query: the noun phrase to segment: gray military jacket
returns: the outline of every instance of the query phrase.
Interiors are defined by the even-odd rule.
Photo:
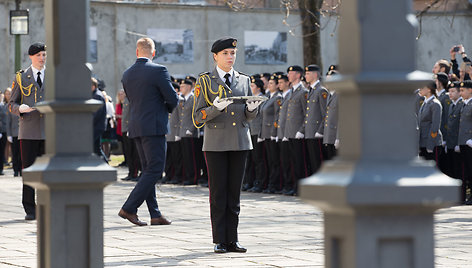
[[[292,93],[289,99],[288,98],[287,116],[286,118],[284,134],[286,138],[295,138],[297,132],[304,133],[304,128],[305,117],[307,109],[308,90],[301,84],[295,89],[292,88]]]
[[[175,136],[179,136],[180,124],[180,114],[177,108],[176,108],[170,113],[169,114],[169,121],[168,119],[169,125],[169,132],[165,135],[167,143],[168,142],[175,142]],[[177,107],[179,107],[182,100],[182,97],[178,96],[179,100],[178,101]]]
[[[315,132],[321,133],[323,126],[323,122],[326,115],[327,100],[330,93],[325,88],[321,86],[320,82],[318,82],[315,87],[315,88],[310,91],[308,95],[306,112],[303,131],[300,131],[305,134],[305,139],[315,139]]]
[[[15,79],[11,98],[9,102],[9,108],[12,113],[17,115],[20,117],[19,122],[19,129],[18,140],[45,140],[44,121],[44,115],[37,110],[27,113],[20,113],[19,108],[21,104],[26,104],[32,108],[36,107],[36,103],[44,100],[45,91],[44,82],[41,88],[34,79],[34,78],[31,66],[24,71],[20,71]]]
[[[213,104],[214,99],[218,96],[222,98],[233,96],[251,96],[250,81],[249,77],[234,71],[232,82],[230,88],[220,79],[216,68],[210,73],[204,73],[199,76],[194,92],[196,99],[195,107],[193,112],[195,125],[199,128],[205,126],[204,132],[203,151],[233,151],[250,150],[253,148],[250,136],[249,125],[249,121],[255,118],[257,114],[257,109],[250,112],[248,111],[245,103],[241,103],[235,102],[220,112]]]
[[[283,92],[282,95],[281,102],[279,103],[280,109],[279,107],[279,112],[277,116],[277,136],[280,141],[284,138],[286,121],[287,115],[288,104],[289,104],[288,100],[290,99],[292,91],[290,89],[289,91],[285,97],[283,97]]]
[[[445,136],[446,145],[448,149],[454,149],[454,147],[458,145],[459,126],[461,115],[461,110],[464,104],[462,100],[458,100],[457,104],[451,103],[448,110],[447,123],[445,127],[447,132]]]
[[[419,111],[418,120],[419,129],[420,135],[419,144],[420,148],[425,148],[429,150],[433,150],[435,146],[442,146],[442,135],[440,129],[442,108],[439,100],[435,97],[426,102],[425,101]]]
[[[260,137],[261,135],[263,121],[262,123],[261,105],[257,109],[258,111],[257,115],[254,119],[249,122],[250,132],[251,136],[255,136]],[[261,93],[257,96],[263,96],[263,94]],[[262,105],[264,104],[260,104]]]
[[[192,111],[195,100],[194,99],[194,94],[190,92],[190,94],[186,101],[184,96],[178,104],[177,108],[179,115],[179,132],[178,136],[183,137],[189,138],[190,137],[195,138],[199,138],[199,133],[193,123],[192,116]],[[187,130],[191,132],[191,135],[187,134]]]
[[[265,102],[262,105],[260,112],[262,116],[262,128],[260,137],[264,139],[270,139],[270,137],[276,137],[277,133],[277,125],[276,116],[280,108],[282,96],[279,92],[275,92],[272,96],[269,95],[270,99]]]
[[[440,101],[442,108],[441,126],[440,128],[441,132],[443,135],[444,140],[446,140],[446,137],[445,137],[447,134],[446,126],[448,118],[449,105],[451,104],[451,101],[447,92],[445,90],[438,96],[438,100]]]
[[[323,137],[323,144],[334,144],[338,136],[338,98],[336,92],[333,92],[329,97],[327,105],[326,114],[321,132],[318,133],[325,135]]]
[[[19,116],[15,115],[16,114],[11,113],[9,109],[6,109],[7,116],[6,127],[7,136],[18,137],[19,127]]]
[[[7,110],[5,105],[2,101],[2,103],[0,103],[0,133],[5,133],[9,132],[7,130],[8,117],[7,119]]]
[[[129,113],[130,109],[129,105],[129,101],[126,97],[123,103],[122,110],[122,133],[124,133],[128,132],[129,118]]]
[[[466,142],[470,139],[472,139],[472,100],[469,99],[468,103],[463,106],[461,113],[460,121],[459,126],[458,145],[466,145]]]

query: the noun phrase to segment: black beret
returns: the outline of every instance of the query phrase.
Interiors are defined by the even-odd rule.
[[[264,77],[268,79],[270,78],[271,74],[269,73],[261,73],[260,76],[261,78]]]
[[[171,83],[175,90],[176,89],[180,89],[180,85],[179,84],[175,82],[171,82]]]
[[[193,84],[192,80],[188,79],[184,79],[182,82],[183,84],[187,84],[188,85],[193,86]]]
[[[211,52],[216,53],[228,48],[236,48],[237,44],[237,39],[230,37],[223,37],[223,38],[216,40],[213,44],[211,48]]]
[[[192,76],[189,75],[188,77],[187,75],[185,79],[188,79],[195,83],[196,82],[196,78]]]
[[[274,74],[270,76],[269,80],[278,80],[278,75],[274,73]]]
[[[315,64],[310,64],[312,65],[307,65],[309,66],[305,67],[305,71],[318,71],[318,72],[320,71],[320,67],[319,66]]]
[[[279,74],[278,77],[279,81],[281,79],[283,79],[287,81],[288,81],[288,76],[285,74]]]
[[[305,72],[304,71],[303,68],[297,65],[295,65],[288,67],[287,72],[288,73],[290,71],[295,71],[301,73]]]
[[[30,46],[28,50],[28,54],[30,55],[34,55],[42,51],[46,51],[46,47],[44,43],[38,42],[31,45]]]
[[[450,79],[448,79],[448,75],[447,74],[443,72],[440,72],[436,74],[436,78],[440,81],[444,83],[448,83],[446,82]]]
[[[462,82],[461,81],[460,87],[467,88],[472,88],[472,80],[466,80]]]
[[[262,80],[256,78],[252,78],[254,79],[251,79],[251,82],[255,84],[256,86],[262,90],[263,90],[264,86],[264,84]]]
[[[455,82],[451,82],[449,85],[449,88],[460,88],[461,82],[459,81],[453,81]]]

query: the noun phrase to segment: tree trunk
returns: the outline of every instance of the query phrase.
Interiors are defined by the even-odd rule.
[[[321,30],[319,26],[320,24],[320,11],[323,1],[324,0],[298,0],[298,6],[299,6],[302,25],[303,42],[304,64],[306,66],[310,64],[318,64],[322,69],[321,51],[320,34]]]

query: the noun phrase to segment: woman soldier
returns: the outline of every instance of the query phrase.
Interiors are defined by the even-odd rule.
[[[203,149],[207,163],[210,193],[210,207],[214,248],[214,253],[239,252],[247,252],[238,242],[237,228],[239,220],[241,183],[243,179],[247,152],[252,149],[248,122],[257,116],[257,108],[262,101],[251,101],[234,103],[227,97],[240,96],[251,96],[250,81],[249,77],[234,70],[233,65],[235,61],[237,40],[230,37],[225,37],[214,42],[211,49],[216,66],[211,73],[207,72],[200,75],[195,88],[195,95],[196,101],[193,110],[193,120],[197,129],[205,126],[204,133]]]
[[[440,157],[440,153],[442,152],[442,135],[440,130],[440,126],[442,113],[442,108],[441,104],[437,98],[436,85],[433,81],[427,84],[427,85],[420,89],[419,94],[425,98],[425,100],[420,108],[418,116],[420,136],[419,144],[420,148],[420,156],[422,156],[428,160],[435,160],[437,164]]]

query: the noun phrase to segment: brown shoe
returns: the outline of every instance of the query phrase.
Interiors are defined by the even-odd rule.
[[[170,225],[172,221],[171,221],[167,219],[163,216],[162,216],[158,218],[151,218],[151,225]]]
[[[139,220],[137,214],[131,214],[127,212],[122,209],[121,208],[118,214],[121,218],[129,220],[132,223],[139,226],[143,226],[147,225],[147,223]]]

